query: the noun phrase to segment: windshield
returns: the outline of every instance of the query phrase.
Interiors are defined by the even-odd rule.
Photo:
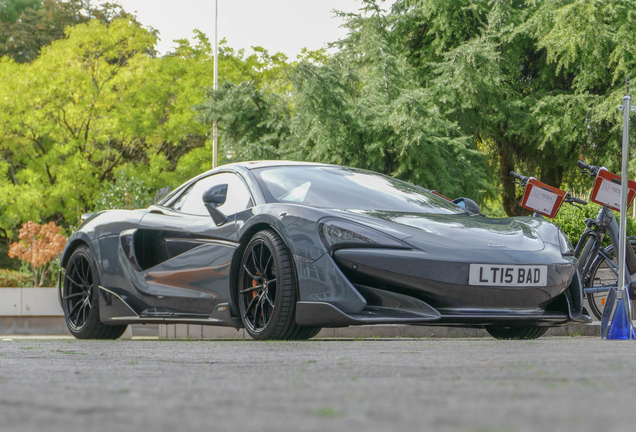
[[[464,212],[455,205],[417,186],[381,174],[349,168],[325,166],[286,166],[282,167],[261,168],[252,170],[262,189],[268,203],[296,203],[314,207],[353,210],[375,210],[414,213],[460,214]]]

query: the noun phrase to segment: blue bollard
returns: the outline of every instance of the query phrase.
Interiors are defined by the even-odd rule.
[[[606,339],[626,340],[631,339],[636,339],[636,333],[633,326],[625,313],[625,309],[622,298],[619,298],[616,302],[614,316],[609,326],[608,335],[607,333]]]

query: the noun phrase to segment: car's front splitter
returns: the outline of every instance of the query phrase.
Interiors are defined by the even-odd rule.
[[[347,314],[337,308],[330,303],[301,301],[297,303],[296,316],[296,323],[300,325],[323,327],[341,327],[355,325],[385,324],[440,325],[448,326],[479,327],[492,325],[507,326],[519,326],[523,325],[538,326],[557,326],[570,323],[571,319],[567,313],[531,311],[504,311],[496,312],[484,310],[474,310],[470,312],[448,311],[444,315],[438,311],[425,314],[390,308],[369,306],[359,313],[353,314]]]

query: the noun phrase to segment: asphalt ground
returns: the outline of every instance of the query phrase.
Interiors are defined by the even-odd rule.
[[[605,341],[595,337],[546,337],[533,341],[501,341],[483,338],[459,339],[363,339],[290,342],[146,340],[84,341],[58,337],[57,338],[0,338],[0,431],[20,431],[429,431],[634,431],[636,395],[636,343],[632,341]]]

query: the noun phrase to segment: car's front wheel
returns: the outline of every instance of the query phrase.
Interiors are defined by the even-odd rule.
[[[491,336],[497,339],[515,339],[526,340],[537,339],[546,333],[549,327],[539,327],[521,326],[513,327],[491,326],[487,326],[486,329]]]
[[[244,327],[251,337],[258,340],[276,339],[281,340],[290,340],[307,339],[317,334],[320,328],[300,326],[295,323],[295,310],[297,299],[297,281],[290,251],[277,233],[271,230],[264,230],[257,233],[251,238],[243,252],[238,282],[238,305]]]
[[[71,256],[67,265],[62,290],[62,305],[68,330],[78,339],[115,339],[121,336],[126,330],[126,325],[109,326],[102,323],[99,318],[98,288],[100,284],[99,276],[93,256],[87,245],[78,246]]]

